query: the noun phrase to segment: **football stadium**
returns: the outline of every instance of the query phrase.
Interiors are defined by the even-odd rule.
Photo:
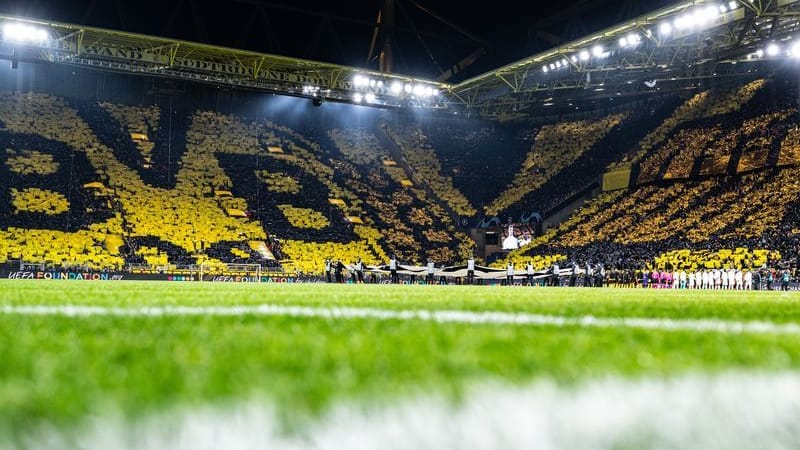
[[[354,1],[350,4],[256,0],[137,2],[0,2],[0,449],[797,449],[800,445],[800,114],[800,0],[569,1],[550,4],[474,6],[429,0]]]

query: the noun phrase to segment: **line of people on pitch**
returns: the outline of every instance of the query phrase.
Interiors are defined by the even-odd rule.
[[[515,265],[511,262],[507,263],[506,268],[506,278],[505,285],[514,285],[516,280],[524,279],[527,285],[533,286],[568,287],[604,287],[606,284],[606,270],[602,263],[593,264],[587,262],[583,269],[574,261],[569,269],[562,269],[556,261],[546,272],[546,276],[536,275],[532,262],[528,261],[525,266],[523,278],[516,274]]]
[[[327,283],[346,283],[345,271],[349,271],[349,281],[355,284],[361,284],[365,283],[365,266],[361,258],[358,258],[356,262],[351,267],[347,267],[340,259],[334,260],[331,258],[326,258],[324,262],[324,267],[325,279]],[[375,273],[371,272],[371,283],[377,283],[377,277]]]
[[[334,260],[331,258],[326,258],[324,262],[324,267],[325,279],[327,283],[347,283],[345,271],[349,272],[349,282],[356,284],[362,284],[367,282],[365,275],[366,268],[361,258],[350,266],[346,266],[341,259]],[[425,279],[425,284],[448,284],[446,277],[441,277],[437,283],[435,280],[435,273],[437,269],[433,260],[429,258],[426,266]],[[400,284],[400,276],[398,272],[399,267],[396,257],[392,256],[389,262],[390,284]],[[369,271],[369,284],[376,284],[383,281],[383,276],[375,271]],[[474,280],[474,259],[470,259],[469,264],[468,279],[471,284]]]
[[[772,290],[775,283],[779,283],[780,290],[788,291],[792,277],[789,269],[778,270],[774,269],[750,270],[730,269],[710,269],[686,272],[684,269],[678,272],[661,271],[642,271],[641,276],[641,288],[664,289],[722,290],[759,290],[764,287],[768,290]]]

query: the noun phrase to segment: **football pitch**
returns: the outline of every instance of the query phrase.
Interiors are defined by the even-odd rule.
[[[760,292],[421,286],[313,285],[117,282],[1,281],[0,286],[0,449],[33,448],[217,448],[793,448],[800,438],[800,293]]]

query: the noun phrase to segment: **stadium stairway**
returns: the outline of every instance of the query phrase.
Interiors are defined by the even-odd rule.
[[[550,209],[544,212],[542,216],[543,220],[542,225],[542,230],[559,225],[573,215],[573,213],[598,196],[601,192],[600,187],[598,182],[593,182],[577,193]]]
[[[152,165],[153,169],[151,185],[171,189],[175,188],[177,181],[176,177],[180,169],[180,163],[186,150],[186,135],[190,125],[192,115],[184,104],[176,104],[171,101],[161,109],[161,115],[159,121],[161,125],[155,138],[155,145],[152,152]]]

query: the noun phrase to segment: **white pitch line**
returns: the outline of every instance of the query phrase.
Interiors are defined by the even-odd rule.
[[[80,306],[72,305],[58,306],[42,305],[22,306],[8,305],[0,307],[0,315],[60,316],[71,317],[104,316],[129,317],[199,316],[243,316],[247,315],[336,319],[356,319],[416,321],[443,323],[470,324],[599,328],[629,328],[653,330],[713,332],[732,334],[800,334],[800,323],[779,323],[763,321],[734,321],[715,319],[638,318],[581,316],[577,317],[492,311],[426,310],[400,310],[348,307],[314,307],[264,304],[249,306],[164,306],[130,307]]]

